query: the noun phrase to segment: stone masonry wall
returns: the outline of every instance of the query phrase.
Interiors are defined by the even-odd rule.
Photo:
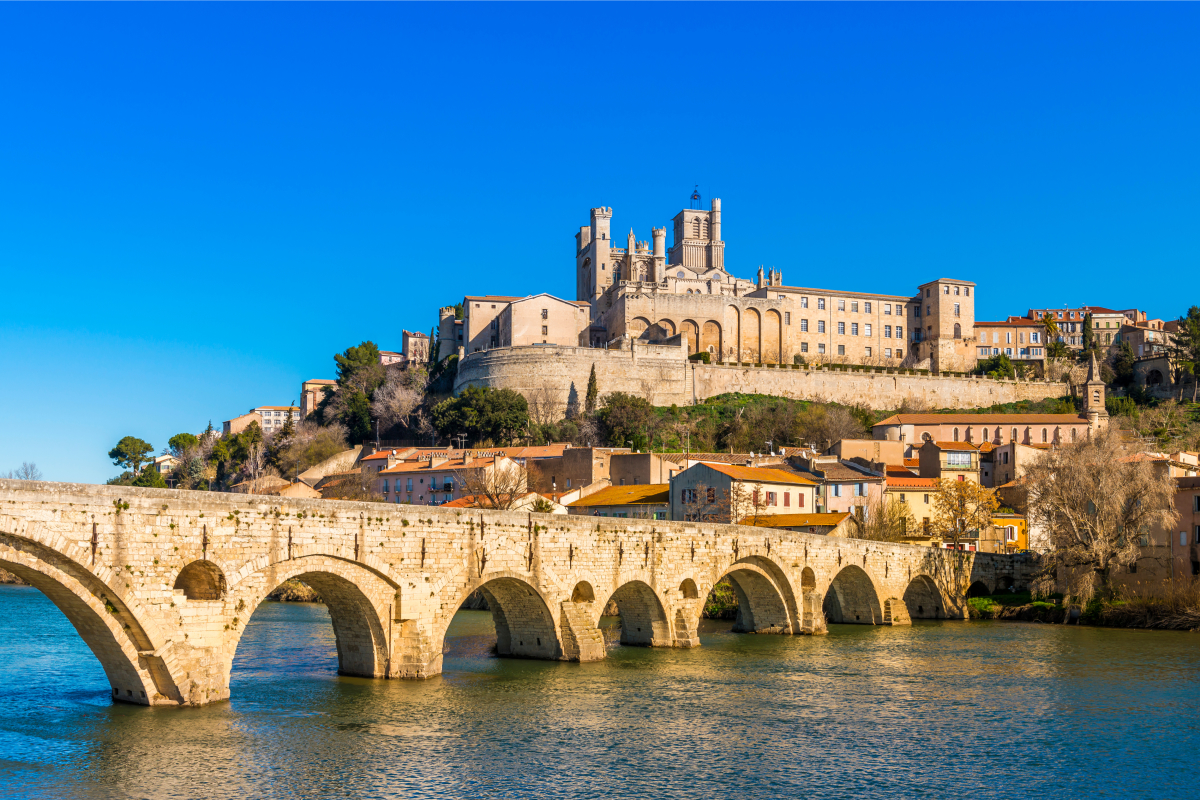
[[[647,398],[653,405],[689,405],[723,393],[735,392],[767,394],[798,399],[863,405],[876,410],[896,409],[906,400],[917,407],[936,408],[986,407],[994,404],[1059,397],[1067,391],[1060,382],[995,380],[987,378],[829,370],[783,367],[751,367],[687,362],[682,347],[635,344],[631,350],[609,350],[579,347],[531,347],[503,348],[470,354],[459,363],[455,393],[471,385],[516,389],[530,399],[547,392],[564,411],[572,396],[582,405],[591,368],[595,365],[600,393],[620,391]]]

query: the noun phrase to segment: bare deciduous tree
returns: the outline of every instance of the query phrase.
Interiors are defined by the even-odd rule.
[[[939,481],[939,487],[934,499],[931,532],[956,548],[970,531],[979,532],[991,524],[992,516],[999,507],[999,502],[993,491],[969,480],[960,481],[944,478]]]
[[[1168,471],[1139,456],[1122,440],[1118,432],[1110,429],[1087,439],[1050,450],[1027,467],[1024,478],[1029,492],[1027,514],[1031,525],[1041,525],[1048,533],[1051,544],[1049,567],[1062,568],[1071,594],[1078,595],[1083,602],[1099,593],[1111,594],[1111,569],[1115,565],[1135,563],[1151,530],[1171,525],[1178,515],[1174,508],[1175,482]]]
[[[542,386],[529,394],[527,398],[528,414],[531,422],[538,426],[551,425],[564,418],[566,411],[566,404],[560,401],[555,393],[548,387]]]
[[[10,470],[5,477],[9,479],[21,480],[38,481],[43,480],[43,475],[34,462],[23,462],[16,470]]]
[[[383,386],[376,390],[371,403],[371,416],[379,422],[382,428],[386,429],[398,424],[407,425],[412,415],[421,406],[428,381],[427,373],[422,369],[388,369],[387,379]]]
[[[717,523],[730,521],[731,517],[731,504],[730,493],[702,483],[689,490],[685,488],[681,504],[684,521]]]
[[[886,497],[867,507],[863,515],[853,515],[850,525],[850,535],[855,538],[877,541],[900,542],[917,534],[917,522],[908,503]]]
[[[498,455],[494,460],[489,459],[478,466],[472,466],[470,461],[463,468],[455,470],[456,481],[461,485],[463,494],[474,497],[476,506],[501,510],[509,510],[518,505],[524,496],[528,494],[529,476],[526,465]]]

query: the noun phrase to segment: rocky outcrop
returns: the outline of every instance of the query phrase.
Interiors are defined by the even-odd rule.
[[[0,585],[27,585],[25,582],[16,576],[0,568]]]
[[[301,602],[318,603],[323,602],[318,594],[309,586],[297,580],[293,579],[285,582],[267,595],[267,600],[286,602]]]

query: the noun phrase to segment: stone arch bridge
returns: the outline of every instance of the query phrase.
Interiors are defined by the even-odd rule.
[[[440,674],[445,630],[465,598],[478,589],[490,602],[501,656],[577,661],[604,659],[606,646],[597,624],[609,599],[620,608],[623,644],[666,647],[698,646],[697,627],[706,597],[716,582],[728,577],[739,599],[738,632],[823,634],[827,622],[896,625],[918,618],[962,618],[967,591],[1026,584],[1031,564],[1023,557],[971,554],[738,526],[486,511],[56,483],[0,480],[0,566],[44,592],[69,619],[104,667],[115,700],[151,705],[199,705],[228,698],[232,661],[245,625],[260,602],[280,583],[295,577],[311,585],[326,602],[335,632],[340,672],[355,676],[423,679]]]

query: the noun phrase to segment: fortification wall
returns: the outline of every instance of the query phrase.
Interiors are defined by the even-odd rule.
[[[565,411],[569,402],[584,403],[591,369],[595,365],[600,395],[616,391],[626,392],[647,398],[655,405],[687,404],[691,403],[690,364],[686,359],[686,349],[681,346],[633,343],[629,349],[605,349],[581,347],[543,346],[502,348],[468,354],[460,361],[454,387],[455,395],[470,385],[515,389],[532,401],[553,403]]]
[[[879,410],[898,408],[905,399],[911,405],[930,408],[985,407],[994,404],[1059,397],[1067,391],[1062,382],[997,380],[981,377],[964,377],[783,367],[751,367],[687,362],[684,347],[634,343],[632,349],[610,350],[579,347],[529,347],[503,348],[470,354],[460,362],[454,388],[456,394],[469,385],[516,389],[532,401],[556,405],[555,411],[564,411],[571,400],[583,403],[590,371],[595,364],[600,395],[618,390],[646,398],[656,405],[686,405],[729,392],[766,394],[797,399],[862,405]]]
[[[982,377],[959,377],[912,374],[758,367],[747,367],[701,364],[696,366],[694,381],[696,397],[701,399],[729,392],[766,394],[799,399],[862,405],[875,410],[896,409],[905,399],[912,405],[929,408],[986,407],[994,404],[1059,397],[1067,391],[1061,382],[996,380]]]

